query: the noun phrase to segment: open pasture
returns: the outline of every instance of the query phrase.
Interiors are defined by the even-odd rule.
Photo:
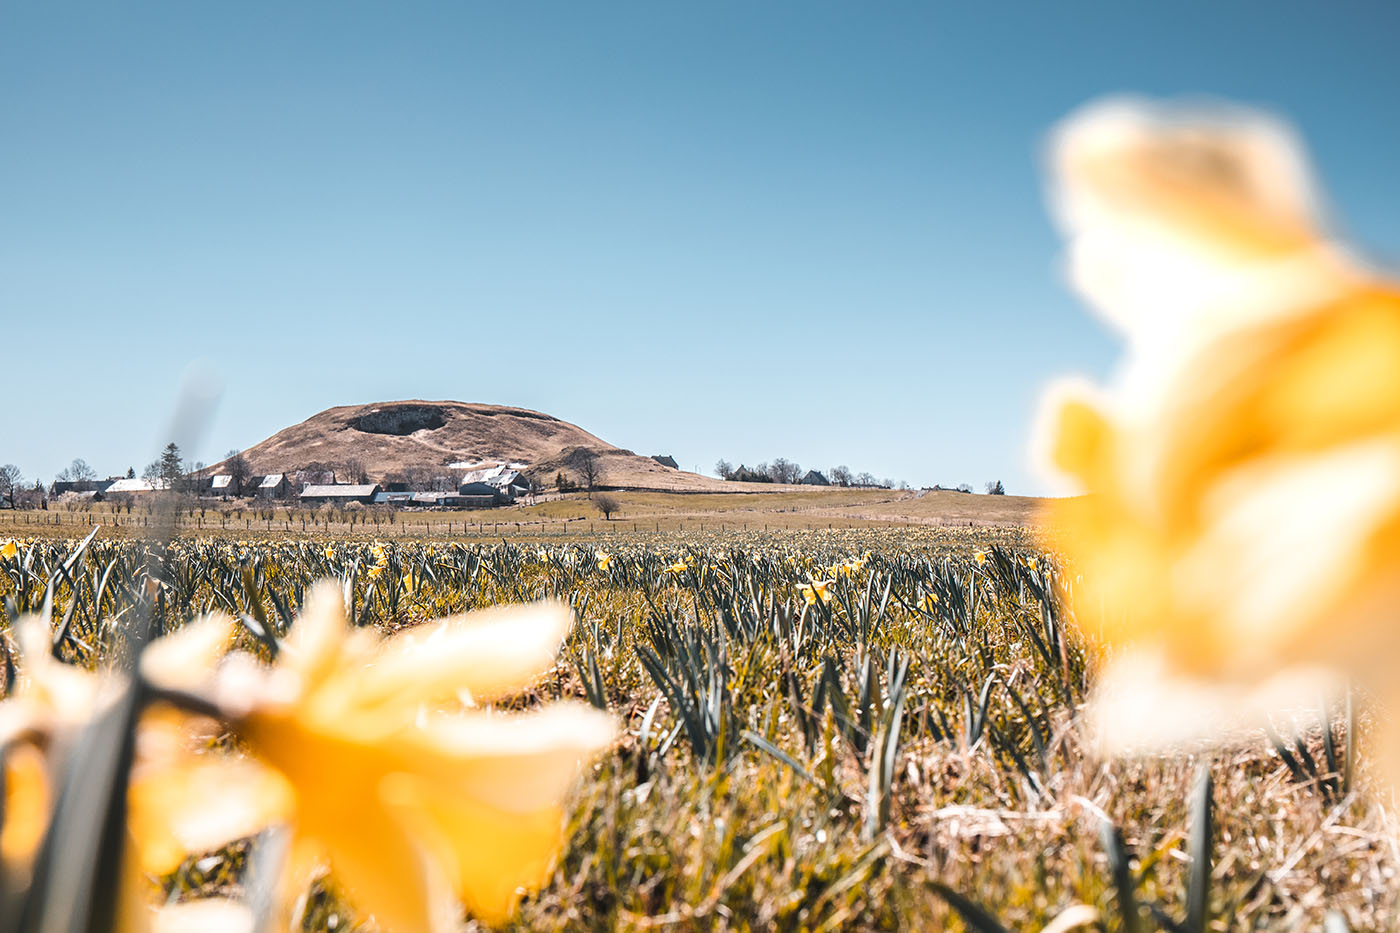
[[[1020,528],[927,528],[613,534],[564,542],[496,543],[220,537],[177,539],[152,562],[138,540],[32,538],[1,558],[9,683],[14,676],[13,622],[50,599],[54,654],[79,666],[99,665],[120,646],[122,628],[147,598],[162,631],[212,610],[244,619],[240,647],[256,653],[289,630],[310,583],[327,576],[344,580],[353,623],[389,631],[481,607],[549,598],[567,601],[577,620],[554,669],[501,707],[524,708],[578,696],[618,717],[621,738],[589,771],[572,796],[562,853],[546,886],[524,898],[513,922],[523,929],[1039,929],[1060,917],[1061,929],[1321,929],[1390,929],[1396,924],[1393,822],[1368,788],[1363,715],[1302,718],[1226,751],[1125,761],[1102,760],[1085,737],[1081,715],[1098,667],[1097,652],[1064,608],[1073,577]],[[192,857],[161,882],[173,898],[241,890],[247,845]],[[302,921],[305,929],[348,929],[362,919],[335,891],[333,877],[317,884]]]
[[[759,492],[690,493],[623,491],[604,493],[616,502],[617,511],[606,518],[588,493],[552,493],[506,507],[472,510],[393,510],[383,507],[303,508],[281,501],[186,499],[176,508],[109,503],[55,504],[50,510],[0,510],[0,535],[82,536],[99,523],[107,534],[148,535],[157,525],[172,522],[178,532],[189,535],[293,535],[305,537],[462,538],[617,536],[647,531],[670,533],[878,529],[909,525],[944,527],[1011,526],[1035,523],[1044,500],[1029,497],[975,495],[946,490],[914,491],[902,490],[775,487]]]

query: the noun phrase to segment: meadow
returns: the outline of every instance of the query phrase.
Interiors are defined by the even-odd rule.
[[[1394,823],[1369,775],[1366,701],[1285,722],[1228,748],[1122,760],[1099,756],[1086,734],[1083,712],[1102,654],[1067,610],[1075,574],[1023,528],[856,527],[789,531],[623,531],[608,534],[541,541],[364,540],[296,535],[181,537],[162,547],[129,537],[30,536],[0,561],[7,690],[17,682],[13,622],[49,602],[53,652],[66,662],[92,668],[120,651],[123,630],[144,603],[160,632],[216,609],[243,620],[238,646],[262,654],[291,629],[308,586],[325,576],[345,580],[351,623],[390,632],[481,607],[553,598],[568,602],[577,619],[554,668],[525,691],[497,703],[518,710],[576,696],[617,717],[621,737],[586,773],[570,796],[564,846],[546,885],[521,900],[512,929],[786,929],[1116,930],[1393,929],[1396,923]],[[245,891],[249,842],[192,857],[158,881],[170,899]],[[365,921],[325,877],[306,900],[304,930],[353,929]]]
[[[788,531],[810,529],[890,528],[918,524],[938,526],[1023,525],[1033,522],[1044,500],[1030,497],[974,495],[948,490],[911,491],[907,490],[776,487],[764,492],[690,493],[647,491],[607,491],[619,510],[605,518],[589,493],[551,493],[505,507],[471,510],[402,510],[380,507],[304,508],[282,501],[243,500],[226,502],[209,498],[184,498],[173,512],[165,503],[54,503],[49,510],[0,511],[0,535],[85,535],[95,523],[103,525],[106,534],[150,535],[157,526],[173,521],[178,532],[195,535],[271,533],[393,538],[473,536],[491,538],[529,534],[547,537],[658,532]]]

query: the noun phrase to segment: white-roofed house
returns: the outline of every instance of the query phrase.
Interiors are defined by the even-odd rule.
[[[254,495],[261,499],[281,499],[286,498],[290,495],[291,489],[284,473],[276,473],[266,475],[257,480],[254,490]]]
[[[357,502],[368,504],[373,503],[375,497],[381,490],[379,484],[336,484],[334,485],[306,485],[300,495],[300,502],[305,505],[336,504],[342,505]]]

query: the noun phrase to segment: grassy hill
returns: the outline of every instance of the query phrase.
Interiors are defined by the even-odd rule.
[[[481,460],[529,463],[531,473],[550,478],[586,450],[599,458],[601,482],[610,486],[679,491],[721,491],[727,485],[716,479],[665,467],[650,458],[615,446],[573,424],[541,412],[506,406],[448,401],[405,400],[330,408],[283,430],[243,452],[254,473],[288,472],[319,464],[360,463],[373,479],[418,468],[439,468],[455,462]]]

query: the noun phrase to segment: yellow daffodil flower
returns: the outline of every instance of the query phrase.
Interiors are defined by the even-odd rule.
[[[18,549],[14,540],[8,540],[2,545],[0,545],[0,558],[9,559],[13,559],[18,554]]]
[[[976,550],[973,555],[975,560],[978,565],[984,564],[987,558],[985,552],[981,550]]]
[[[347,626],[339,585],[325,581],[314,588],[273,669],[259,669],[246,662],[225,665],[220,697],[252,753],[286,780],[293,801],[289,819],[300,869],[310,857],[324,858],[353,901],[390,930],[455,929],[456,895],[477,918],[496,923],[510,914],[518,887],[540,884],[561,841],[563,796],[586,758],[609,744],[615,731],[611,718],[585,705],[560,703],[528,716],[452,712],[462,690],[479,699],[518,689],[549,666],[572,619],[566,607],[554,604],[494,609],[407,631],[382,641]]]
[[[37,617],[29,616],[17,622],[20,648],[20,676],[15,694],[0,703],[0,746],[4,746],[5,818],[0,835],[0,858],[6,871],[27,873],[49,820],[55,766],[46,755],[69,744],[115,693],[116,675],[91,672],[56,660],[50,651],[48,627]],[[142,658],[142,675],[152,684],[171,689],[187,689],[205,681],[228,644],[233,624],[227,617],[215,613],[151,643]],[[141,781],[160,770],[151,764],[152,737],[159,729],[160,715],[148,711],[138,724],[137,755],[130,795],[134,807],[147,791]],[[228,811],[209,807],[207,796],[185,807],[167,800],[149,822],[156,835],[171,836],[171,825],[206,820],[217,811],[229,822]],[[140,833],[132,826],[132,852],[142,867],[148,867]],[[140,888],[139,872],[128,872],[127,883],[134,892]],[[163,867],[168,871],[178,865],[179,858]],[[250,834],[261,826],[244,824]],[[238,836],[223,836],[221,843]]]
[[[333,547],[329,544],[324,547],[324,555],[327,560],[335,558],[335,553]]]
[[[608,554],[604,552],[598,552],[596,556],[597,565],[600,570],[607,570],[612,562],[612,557]]]
[[[677,561],[677,562],[665,568],[666,572],[675,573],[680,573],[685,571],[690,568],[685,561]]]
[[[1110,673],[1105,680],[1141,694],[1144,672],[1190,684],[1229,708],[1264,708],[1286,694],[1270,687],[1305,665],[1325,665],[1394,697],[1395,597],[1400,591],[1400,288],[1359,265],[1326,236],[1301,152],[1286,127],[1257,113],[1220,109],[1209,111],[1118,101],[1091,107],[1067,121],[1052,141],[1056,207],[1070,243],[1071,273],[1078,290],[1124,335],[1130,352],[1114,386],[1105,390],[1067,382],[1048,398],[1039,446],[1047,461],[1083,497],[1059,501],[1054,511],[1072,565],[1084,578],[1074,591],[1079,619],[1110,643],[1136,645],[1137,674]],[[1184,718],[1214,722],[1191,703],[1179,703]]]
[[[804,599],[808,605],[816,604],[819,600],[824,604],[829,603],[831,599],[830,587],[836,582],[830,578],[823,580],[814,580],[806,584],[797,584],[796,588],[798,592]]]

